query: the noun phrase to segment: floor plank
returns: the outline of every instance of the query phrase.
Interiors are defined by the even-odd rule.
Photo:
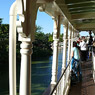
[[[88,62],[84,62],[81,64],[82,68],[82,82],[79,82],[71,86],[70,90],[69,95],[95,95],[95,84],[93,80],[92,72],[92,68],[93,64],[91,60],[86,61]]]

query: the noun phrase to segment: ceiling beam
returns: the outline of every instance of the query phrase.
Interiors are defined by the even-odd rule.
[[[84,10],[72,11],[71,12],[70,11],[71,15],[76,14],[89,13],[95,12],[95,9],[87,9],[89,10]]]
[[[87,13],[76,14],[72,14],[71,17],[72,20],[81,19],[94,19],[95,17],[95,12],[91,12],[93,13],[89,12]]]
[[[95,8],[95,5],[92,6],[88,5],[90,6],[86,6],[74,7],[68,8],[69,11],[76,10],[81,10],[85,9],[89,9],[93,8],[91,9]]]
[[[73,5],[77,5],[84,4],[95,3],[95,1],[86,1],[82,2],[74,3],[69,3],[66,5],[72,6]]]
[[[78,24],[76,25],[76,29],[81,31],[86,30],[84,31],[89,30],[95,30],[95,23],[90,23],[86,24],[82,23],[84,24]]]

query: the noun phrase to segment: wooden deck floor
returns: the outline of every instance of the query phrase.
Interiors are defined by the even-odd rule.
[[[89,61],[82,63],[82,82],[80,82],[76,84],[71,86],[70,90],[69,95],[95,95],[95,84],[93,80],[92,71],[92,65],[93,65],[91,60],[87,60]]]

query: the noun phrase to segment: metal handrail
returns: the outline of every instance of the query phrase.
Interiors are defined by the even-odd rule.
[[[54,87],[52,91],[51,91],[49,95],[52,95],[56,89],[57,87],[57,86],[65,73],[70,64],[71,60],[70,59],[69,63],[64,70],[62,74],[57,83]]]

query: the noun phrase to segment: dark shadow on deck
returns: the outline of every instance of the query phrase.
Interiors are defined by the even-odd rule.
[[[95,84],[93,80],[92,69],[93,64],[91,60],[88,61],[81,64],[82,66],[82,82],[77,83],[71,86],[70,90],[69,95],[95,95]]]

